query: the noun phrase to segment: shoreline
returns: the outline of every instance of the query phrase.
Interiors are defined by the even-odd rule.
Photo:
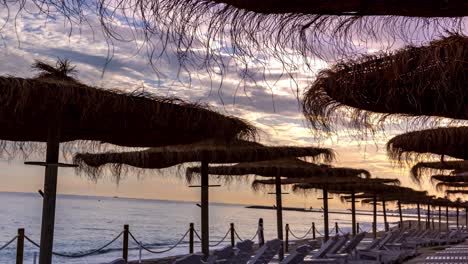
[[[323,213],[323,210],[319,209],[307,209],[295,207],[282,207],[283,211],[297,211],[301,212],[318,213]],[[251,205],[253,206],[247,206],[244,208],[250,209],[271,210],[276,210],[276,208],[272,206]],[[345,211],[347,212],[330,210],[327,212],[330,214],[334,214],[351,215],[351,211]],[[372,212],[367,213],[366,211],[358,210],[356,210],[356,215],[370,216],[374,216]],[[411,218],[418,219],[417,215],[413,215],[403,214],[404,219],[405,218]],[[385,215],[388,217],[399,217],[399,214],[396,214],[392,212]],[[383,213],[379,212],[378,211],[377,216],[383,216]],[[421,218],[425,215],[421,214]]]

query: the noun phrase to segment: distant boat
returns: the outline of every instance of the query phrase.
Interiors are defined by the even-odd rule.
[[[117,196],[113,196],[113,198],[120,198]]]

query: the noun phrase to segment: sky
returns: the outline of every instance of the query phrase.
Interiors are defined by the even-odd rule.
[[[338,153],[334,166],[368,169],[374,177],[399,178],[403,185],[435,192],[427,180],[417,187],[410,178],[408,167],[401,167],[388,160],[385,150],[385,144],[392,136],[405,131],[401,129],[391,129],[372,138],[362,136],[362,132],[344,128],[335,135],[324,138],[315,137],[301,112],[298,98],[319,70],[331,65],[327,62],[312,57],[312,69],[298,68],[294,73],[294,82],[285,74],[281,64],[273,58],[261,58],[268,66],[266,71],[253,63],[247,73],[250,80],[242,80],[243,69],[236,68],[236,63],[228,60],[229,50],[224,55],[231,68],[222,78],[218,75],[210,75],[205,71],[193,72],[191,78],[179,68],[176,55],[170,53],[153,66],[157,69],[158,75],[149,63],[144,45],[141,41],[125,42],[115,42],[110,46],[97,25],[97,21],[91,19],[92,28],[86,26],[75,28],[70,35],[70,26],[60,18],[46,20],[33,14],[23,13],[15,20],[6,20],[6,10],[0,10],[0,24],[4,25],[1,30],[0,47],[0,74],[27,77],[35,75],[30,66],[35,59],[53,63],[57,58],[68,59],[76,66],[76,77],[84,83],[101,87],[127,90],[142,89],[158,95],[179,97],[189,101],[206,103],[222,113],[238,116],[252,123],[262,130],[260,141],[265,144],[331,147]],[[136,198],[198,201],[200,194],[196,188],[189,188],[178,170],[150,171],[140,176],[129,174],[117,184],[110,175],[95,182],[82,175],[77,175],[73,169],[60,169],[58,192],[64,194],[131,197]],[[24,165],[22,157],[9,158],[4,156],[0,161],[0,191],[19,192],[35,192],[43,187],[44,168]],[[248,182],[210,189],[210,199],[214,202],[273,205],[274,196],[263,193],[253,193]],[[289,194],[284,197],[284,206],[320,206],[319,194],[306,197],[299,194]],[[332,208],[343,208],[338,198],[330,201]],[[374,46],[368,45],[368,54],[378,51]],[[108,62],[110,47],[112,51],[112,60]],[[125,26],[117,22],[116,27],[121,27],[125,32]],[[40,160],[45,157],[33,157]]]

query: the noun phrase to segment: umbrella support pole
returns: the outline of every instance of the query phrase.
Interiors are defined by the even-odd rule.
[[[398,208],[400,220],[400,228],[403,228],[403,221],[402,212],[401,203],[398,199],[397,205],[398,203]]]
[[[439,227],[438,228],[440,232],[441,228],[441,206],[439,205],[438,209],[439,213],[438,218],[439,216],[438,220],[439,224],[438,225]]]
[[[449,230],[449,210],[447,205],[446,207],[446,229],[448,233]]]
[[[208,167],[208,163],[205,159],[201,163],[201,236],[202,242],[201,240],[202,253],[206,259],[209,255],[209,207],[208,209],[209,203],[209,184]]]
[[[283,240],[283,228],[282,207],[282,200],[281,183],[281,179],[280,175],[275,177],[276,203],[277,224],[277,230],[278,240],[279,238],[282,242]],[[285,249],[284,245],[283,245],[279,252],[279,259],[282,260],[284,259],[284,249]]]
[[[465,228],[468,228],[468,207],[466,207],[465,210]]]
[[[383,211],[384,225],[385,231],[389,231],[389,226],[387,220],[386,208],[386,204],[385,200],[382,200],[382,207]]]
[[[430,206],[428,203],[427,212],[427,225],[426,229],[430,229],[431,213]]]
[[[421,222],[420,209],[420,205],[421,204],[417,203],[417,214],[418,226],[418,230],[421,230]]]
[[[374,194],[373,201],[373,223],[372,227],[373,233],[373,238],[376,239],[377,237],[377,198]]]
[[[457,205],[456,210],[456,228],[459,229],[459,208]]]
[[[40,247],[39,260],[39,264],[51,264],[52,262],[53,239],[54,235],[55,212],[56,204],[57,178],[58,170],[58,166],[46,166],[45,169],[43,202]],[[46,157],[46,163],[58,164],[60,140],[59,130],[55,127],[49,126]]]
[[[351,197],[351,203],[352,209],[351,207],[352,215],[352,235],[355,236],[356,236],[357,232],[356,227],[356,215],[355,198],[355,194],[356,193],[352,192]]]
[[[329,230],[328,211],[328,193],[327,189],[323,189],[323,204],[324,222],[324,239],[326,242],[329,238]]]

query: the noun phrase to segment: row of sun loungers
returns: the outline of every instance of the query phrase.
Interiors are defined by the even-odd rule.
[[[409,230],[394,230],[384,233],[382,237],[373,240],[367,243],[363,243],[367,233],[360,233],[351,238],[348,234],[335,236],[323,243],[319,248],[315,248],[316,240],[309,241],[306,245],[299,246],[289,254],[281,262],[274,258],[282,248],[282,241],[277,239],[269,241],[257,250],[254,250],[254,242],[247,240],[237,243],[235,247],[227,246],[221,249],[215,250],[205,262],[200,254],[192,254],[175,260],[173,264],[261,264],[271,263],[288,264],[319,264],[323,263],[350,264],[387,264],[400,263],[407,259],[415,257],[418,253],[418,248],[429,246],[460,243],[465,240],[467,233],[460,230],[454,230],[447,233],[433,230]],[[454,250],[433,256],[425,263],[468,263],[468,254],[462,252],[468,252],[468,244],[465,248],[459,247]],[[452,262],[455,258],[458,261]]]
[[[425,263],[429,264],[436,263],[442,264],[461,263],[468,263],[468,244],[461,244],[463,245],[458,245],[449,247],[444,250],[436,252],[434,255],[426,257],[425,262]]]

